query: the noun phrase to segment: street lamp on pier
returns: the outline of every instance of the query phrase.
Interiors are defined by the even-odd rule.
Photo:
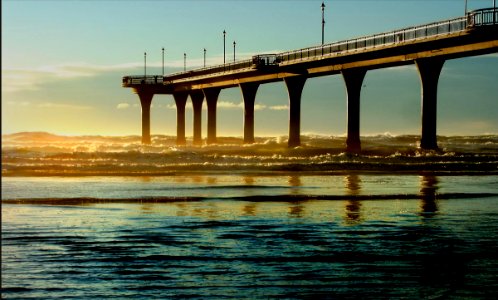
[[[206,50],[204,47],[204,67],[206,67]]]
[[[146,76],[146,55],[147,55],[145,51],[144,54],[144,80]]]
[[[186,53],[184,53],[184,73],[186,70]]]
[[[226,55],[225,39],[226,41],[226,32],[224,29],[223,34],[223,41],[224,57],[224,65],[226,61],[226,60],[225,57],[226,59],[225,53]]]
[[[235,49],[236,51],[236,43],[234,40],[233,45],[234,51],[233,54],[234,56],[233,59],[235,63],[236,56],[235,52],[236,53]]]
[[[164,77],[164,52],[165,50],[163,46],[162,51],[162,74]]]
[[[324,43],[324,26],[325,24],[324,15],[325,5],[323,1],[321,5],[322,15],[322,46]]]

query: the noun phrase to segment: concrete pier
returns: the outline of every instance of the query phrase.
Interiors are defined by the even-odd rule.
[[[306,81],[307,77],[303,75],[296,76],[283,78],[286,84],[289,96],[289,132],[288,147],[295,147],[300,146],[300,124],[301,102],[301,97],[303,88]]]
[[[346,151],[353,153],[361,153],[360,128],[360,99],[362,83],[367,71],[366,69],[348,69],[342,71],[343,78],[345,82],[347,94],[347,128]]]
[[[213,144],[217,142],[216,133],[216,114],[217,102],[219,94],[221,90],[220,88],[211,88],[207,89],[203,89],[203,92],[206,99],[207,106],[208,112],[207,119],[207,144]]]
[[[255,142],[254,133],[254,107],[256,94],[260,83],[244,83],[239,85],[242,91],[243,98],[244,104],[244,144],[250,144]]]
[[[445,60],[441,58],[427,58],[425,59],[420,59],[415,61],[421,82],[421,98],[422,128],[420,148],[428,150],[438,150],[437,139],[437,89],[439,76]]]
[[[186,93],[174,93],[173,96],[176,104],[177,114],[177,137],[176,144],[180,146],[184,145],[186,144],[185,131],[185,109],[188,96],[188,94]]]
[[[150,127],[150,110],[152,99],[154,95],[154,93],[147,92],[141,91],[137,91],[137,93],[139,97],[141,105],[142,119],[142,143],[145,144],[150,144],[151,142]]]
[[[302,91],[307,78],[342,74],[346,86],[347,98],[347,130],[346,151],[358,154],[361,150],[360,131],[360,98],[362,85],[367,70],[381,69],[416,64],[421,82],[421,132],[420,149],[437,150],[437,94],[438,80],[445,60],[450,60],[498,52],[498,38],[497,7],[474,10],[460,17],[341,41],[277,53],[257,54],[248,59],[239,60],[229,64],[210,66],[167,75],[148,75],[124,76],[122,80],[122,87],[131,88],[139,95],[142,108],[142,141],[145,145],[151,142],[150,129],[150,111],[153,94],[174,94],[177,108],[177,143],[181,145],[185,144],[185,108],[187,96],[181,93],[190,94],[193,105],[193,145],[202,145],[202,106],[205,97],[207,105],[207,144],[217,143],[217,103],[219,94],[222,89],[241,87],[244,104],[244,143],[255,143],[255,126],[254,113],[255,99],[259,85],[284,81],[289,95],[289,132],[288,147],[300,146],[300,123]]]
[[[202,106],[204,98],[204,94],[200,91],[191,91],[190,96],[192,101],[193,109],[193,144],[196,145],[201,145],[202,143]]]

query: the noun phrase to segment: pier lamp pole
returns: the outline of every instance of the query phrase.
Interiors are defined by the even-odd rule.
[[[144,80],[146,76],[146,55],[147,55],[145,51],[144,54]]]
[[[467,0],[465,0],[465,15],[467,15]]]
[[[162,51],[162,74],[164,77],[164,52],[165,50],[163,46]]]
[[[496,0],[493,0],[493,13],[492,11],[493,15],[493,24],[496,24]]]
[[[224,29],[223,34],[223,41],[224,57],[224,65],[226,61],[225,58],[226,51],[224,50],[226,50],[225,46],[226,32]]]
[[[186,70],[186,53],[184,53],[184,73]]]
[[[234,40],[233,44],[234,50],[233,55],[234,53],[234,58],[233,59],[235,63],[236,56],[235,52],[236,53],[235,49],[236,51],[236,43]]]
[[[496,0],[493,0],[493,24],[496,24]]]
[[[324,26],[325,24],[324,15],[325,5],[323,1],[321,5],[322,15],[322,46],[324,43]]]
[[[204,47],[204,67],[206,67],[206,50]]]

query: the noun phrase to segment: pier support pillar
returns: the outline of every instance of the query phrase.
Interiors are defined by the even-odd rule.
[[[422,123],[422,128],[420,148],[428,150],[438,150],[437,141],[437,91],[439,76],[445,60],[440,58],[431,58],[427,59],[420,59],[415,61],[418,69],[421,82],[421,101]]]
[[[256,94],[260,83],[244,83],[239,85],[242,91],[244,105],[244,144],[250,144],[255,142],[254,133],[254,106]]]
[[[360,129],[360,99],[362,83],[366,74],[367,70],[363,69],[349,69],[341,71],[345,82],[347,93],[347,129],[346,152],[357,153],[361,152]]]
[[[142,121],[142,143],[145,144],[150,144],[151,142],[150,127],[150,110],[152,99],[154,95],[154,93],[137,91],[137,93],[139,97],[141,105]]]
[[[300,123],[301,101],[301,97],[303,88],[306,81],[307,77],[303,75],[292,77],[288,77],[284,78],[285,84],[286,84],[289,96],[289,132],[288,147],[295,147],[300,146]]]
[[[200,91],[193,91],[190,95],[192,101],[193,109],[193,144],[196,145],[201,145],[202,143],[202,106],[204,98],[204,94]]]
[[[176,104],[177,114],[177,135],[176,144],[179,146],[184,145],[186,144],[185,131],[185,112],[186,102],[188,97],[188,93],[174,93],[173,96]]]
[[[206,99],[207,106],[208,112],[207,119],[207,144],[212,144],[216,143],[216,109],[218,97],[221,89],[217,88],[212,88],[208,89],[204,89],[203,92]]]

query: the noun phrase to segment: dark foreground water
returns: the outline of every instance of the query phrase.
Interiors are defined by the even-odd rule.
[[[494,299],[498,294],[498,176],[371,175],[365,174],[302,176],[293,174],[273,176],[222,175],[153,177],[2,178],[2,298],[9,299],[131,299],[169,299],[335,299],[339,298],[478,299]]]

